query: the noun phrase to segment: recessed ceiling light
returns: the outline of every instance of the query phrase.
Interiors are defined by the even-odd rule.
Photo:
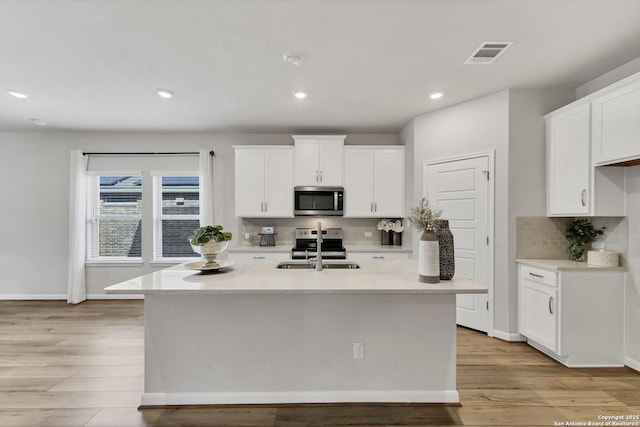
[[[29,97],[30,96],[26,93],[14,90],[7,90],[7,93],[17,98],[21,99],[25,99]]]
[[[296,91],[294,92],[293,93],[294,97],[295,97],[298,99],[304,99],[307,97],[307,93],[302,91]]]
[[[286,63],[297,66],[301,65],[303,61],[303,56],[301,53],[295,52],[289,52],[291,53],[286,53],[283,55],[283,59]]]
[[[444,95],[444,93],[440,92],[436,92],[429,95],[430,98],[435,100],[438,99],[442,98]]]
[[[33,118],[31,119],[30,119],[32,123],[38,126],[43,126],[47,125],[47,122],[43,120],[34,118]]]
[[[170,90],[161,88],[156,90],[156,94],[161,97],[167,99],[169,99],[173,97],[174,96],[174,92]]]

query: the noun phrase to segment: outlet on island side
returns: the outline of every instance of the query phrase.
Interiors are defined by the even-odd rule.
[[[364,358],[364,343],[353,343],[353,358],[357,360],[360,360]]]
[[[371,238],[372,236],[372,232],[368,231],[366,232],[364,232],[364,237],[367,238]]]

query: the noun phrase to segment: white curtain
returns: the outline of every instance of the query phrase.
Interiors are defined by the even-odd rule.
[[[86,174],[88,159],[81,150],[72,150],[70,158],[70,174],[69,237],[68,278],[68,303],[75,304],[86,300],[85,268],[86,246],[86,233],[87,179]]]
[[[213,184],[213,157],[208,149],[201,149],[199,152],[199,164],[200,186],[200,226],[215,225],[213,195],[214,197]]]

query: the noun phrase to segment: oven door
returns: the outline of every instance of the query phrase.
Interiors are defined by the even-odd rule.
[[[294,187],[294,214],[297,216],[343,216],[343,196],[344,192],[342,187]]]

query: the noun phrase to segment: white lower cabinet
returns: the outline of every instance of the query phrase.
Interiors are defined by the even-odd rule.
[[[229,252],[228,258],[233,261],[244,262],[248,261],[251,262],[276,262],[289,260],[291,257],[291,251],[283,252],[274,252],[276,251],[263,252],[259,251],[251,252],[241,251],[243,252]]]
[[[354,261],[377,260],[409,259],[411,254],[408,252],[381,251],[379,252],[355,251],[347,251],[347,259]]]
[[[574,269],[557,271],[519,263],[519,333],[527,338],[527,343],[564,364],[571,367],[604,367],[624,365],[623,337],[623,297],[625,272],[620,270]]]

